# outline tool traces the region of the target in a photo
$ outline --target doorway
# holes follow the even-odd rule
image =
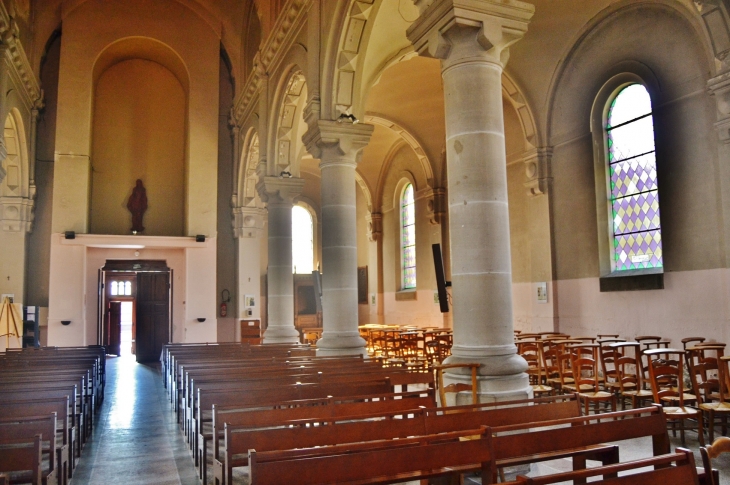
[[[141,363],[158,361],[163,345],[171,341],[171,302],[171,271],[164,261],[108,261],[100,271],[100,309],[99,344],[106,346],[107,353],[120,356],[134,354],[137,362]]]

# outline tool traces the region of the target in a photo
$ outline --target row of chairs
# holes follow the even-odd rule
[[[727,430],[727,415],[730,411],[730,371],[728,367],[729,357],[723,355],[725,343],[706,343],[704,337],[690,337],[682,340],[683,349],[669,348],[670,342],[658,336],[640,336],[630,343],[613,335],[600,335],[596,337],[567,338],[564,334],[518,335],[516,340],[520,354],[527,360],[533,390],[536,395],[553,394],[557,392],[579,392],[587,414],[592,403],[599,413],[599,403],[614,410],[618,400],[623,410],[629,401],[633,409],[651,402],[661,403],[669,421],[677,425],[684,444],[684,431],[686,422],[695,423],[700,443],[704,445],[703,421],[707,423],[710,442],[714,437],[716,422],[719,417],[723,436]]]
[[[382,358],[386,364],[420,368],[430,368],[440,363],[451,354],[451,349],[453,342],[452,329],[432,327],[423,328],[408,326],[403,327],[394,325],[366,325],[359,327],[361,336],[366,340],[369,357]]]

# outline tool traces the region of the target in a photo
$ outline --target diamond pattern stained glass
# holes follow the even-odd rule
[[[415,245],[415,218],[414,195],[413,186],[409,184],[405,187],[401,200],[401,257],[402,279],[402,289],[410,289],[416,287],[416,268]]]
[[[660,216],[654,140],[653,120],[650,96],[641,84],[633,84],[621,90],[612,103],[609,110],[606,129],[607,133],[610,187],[610,201],[612,212],[612,224],[614,244],[614,271],[663,267]]]

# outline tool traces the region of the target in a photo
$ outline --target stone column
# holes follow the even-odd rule
[[[258,190],[262,200],[267,203],[268,213],[268,289],[267,310],[268,326],[264,334],[264,343],[295,343],[299,341],[299,334],[294,325],[292,254],[292,210],[294,199],[300,195],[304,185],[304,180],[299,178],[281,178],[267,175],[258,183]]]
[[[415,0],[421,15],[406,33],[419,54],[441,59],[445,104],[450,246],[453,300],[454,345],[450,362],[481,362],[480,396],[483,401],[523,398],[530,395],[525,362],[516,352],[513,333],[511,258],[501,77],[509,55],[508,47],[522,37],[534,12],[533,5],[515,0]],[[452,380],[464,380],[463,376],[451,375]]]
[[[237,275],[238,283],[237,308],[235,336],[236,341],[240,341],[240,330],[239,319],[261,319],[261,237],[267,210],[255,207],[234,207],[233,212],[234,235],[237,242]],[[254,297],[254,305],[246,305],[245,295],[250,295]]]
[[[317,345],[317,355],[339,355],[366,354],[365,340],[360,337],[358,329],[356,199],[356,187],[355,172],[358,154],[368,143],[374,129],[372,125],[355,124],[348,122],[340,123],[333,121],[319,120],[310,125],[303,138],[309,152],[316,158],[320,159],[321,181],[323,324],[323,334]]]

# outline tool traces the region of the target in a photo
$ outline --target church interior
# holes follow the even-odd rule
[[[34,358],[51,368],[86,365],[89,369],[78,406],[69,403],[74,438],[59,448],[55,483],[306,483],[300,471],[266,480],[267,454],[246,457],[243,475],[228,469],[223,428],[215,428],[205,389],[225,401],[221,381],[266,356],[271,366],[256,371],[282,383],[314,386],[297,397],[334,399],[366,375],[386,379],[394,400],[430,399],[434,406],[472,405],[484,413],[497,413],[495,403],[522,402],[548,409],[576,408],[579,416],[550,415],[550,420],[597,425],[591,413],[634,412],[633,418],[651,420],[656,413],[675,425],[664,435],[632,435],[620,458],[648,458],[685,445],[694,453],[661,458],[675,470],[704,466],[700,448],[726,433],[730,396],[730,366],[723,349],[730,338],[730,0],[0,0],[0,261],[0,436],[23,382],[41,385],[27,368]],[[572,450],[541,466],[528,460],[491,458],[464,463],[462,483],[487,483],[486,477],[566,473],[586,458]],[[134,429],[143,441],[151,429],[170,438],[148,441],[173,463],[162,471],[131,474],[115,452],[138,449],[115,431]],[[456,454],[499,453],[499,436],[448,428],[462,439]],[[697,483],[730,483],[730,455],[712,457],[719,478],[706,466]],[[320,374],[282,377],[284,362]],[[620,451],[602,444],[597,456],[609,467]],[[388,412],[430,423],[430,412],[403,413],[411,406]],[[675,380],[657,374],[660,364],[674,364]],[[632,412],[656,402],[663,411]],[[345,378],[337,365],[349,366],[355,377]],[[366,394],[385,392],[371,381]],[[439,393],[450,387],[459,391],[453,398]],[[116,469],[114,480],[96,469]],[[401,481],[430,479],[416,473]],[[218,375],[201,374],[208,364]]]

